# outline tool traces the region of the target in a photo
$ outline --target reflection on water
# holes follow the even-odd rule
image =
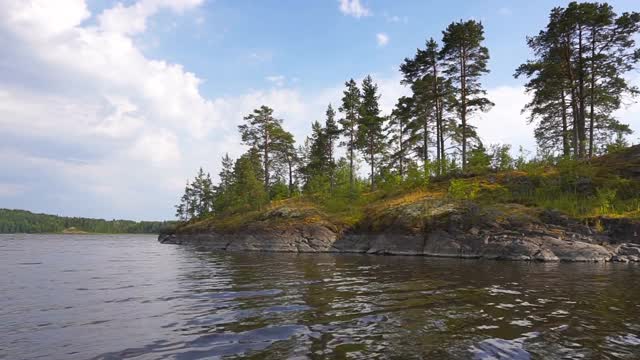
[[[435,358],[468,359],[607,358],[640,359],[640,266],[632,264],[568,264],[504,262],[406,257],[319,254],[213,253],[186,247],[158,244],[152,236],[114,236],[0,235],[0,359],[184,359],[249,357],[257,359],[384,358]]]

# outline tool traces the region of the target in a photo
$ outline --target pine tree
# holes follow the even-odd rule
[[[375,190],[376,159],[380,154],[384,146],[384,136],[383,131],[384,121],[384,117],[380,116],[379,101],[380,96],[377,92],[378,88],[369,74],[362,82],[361,104],[359,112],[357,127],[357,147],[363,154],[367,162],[370,166],[370,179],[371,191]]]
[[[330,191],[332,192],[335,185],[335,174],[336,162],[334,156],[336,142],[340,134],[340,129],[335,119],[336,112],[334,110],[331,104],[329,104],[326,111],[326,117],[324,130],[326,137],[326,149],[327,155],[329,162],[329,169]]]
[[[618,134],[630,133],[628,126],[619,122],[611,114],[619,108],[623,97],[639,91],[629,84],[623,75],[635,66],[640,59],[640,52],[635,47],[634,37],[640,30],[640,14],[633,12],[617,16],[609,4],[571,2],[566,8],[558,7],[552,9],[547,27],[536,36],[528,39],[528,44],[534,51],[536,58],[521,66],[515,74],[529,77],[528,89],[538,102],[529,104],[533,117],[539,120],[536,130],[539,144],[551,148],[558,148],[559,141],[548,141],[556,134],[563,134],[562,153],[567,156],[571,147],[574,158],[592,157],[599,149],[605,149],[607,144]],[[557,99],[555,104],[548,99],[552,96]],[[561,126],[558,118],[563,118]],[[562,116],[553,115],[561,112]],[[564,107],[563,112],[557,111]]]
[[[544,154],[561,153],[563,157],[569,157],[571,153],[571,145],[574,141],[573,132],[573,123],[569,120],[572,114],[568,97],[570,84],[567,83],[560,60],[559,49],[554,48],[547,52],[540,54],[541,58],[521,65],[516,71],[515,77],[525,76],[531,79],[525,85],[526,92],[532,95],[531,101],[522,109],[529,111],[529,123],[536,123],[534,134],[540,151]],[[537,38],[529,38],[527,44],[537,52],[546,50],[541,48]]]
[[[397,100],[398,101],[389,119],[387,129],[387,134],[388,144],[391,151],[389,155],[390,159],[390,166],[396,168],[397,172],[402,180],[405,176],[407,165],[411,162],[410,157],[410,151],[414,148],[418,138],[411,127],[413,114],[413,98],[404,96]]]
[[[472,20],[451,23],[443,33],[443,47],[441,52],[445,67],[444,73],[448,76],[451,81],[454,94],[451,107],[458,114],[461,124],[462,169],[465,170],[467,157],[467,140],[469,136],[469,126],[468,122],[470,115],[477,111],[486,111],[494,104],[485,97],[486,91],[481,87],[480,77],[489,72],[487,65],[489,58],[489,50],[481,44],[484,40],[484,29],[482,24]]]
[[[234,162],[227,152],[221,159],[221,170],[219,174],[219,184],[215,188],[214,208],[216,213],[222,213],[228,209],[231,204],[231,189],[233,182],[233,176]]]
[[[181,197],[179,204],[175,206],[176,210],[176,218],[181,221],[189,221],[192,217],[192,211],[189,206],[191,202],[190,196],[191,198],[191,187],[189,182],[187,180],[185,187],[183,195]]]
[[[345,116],[338,121],[341,127],[341,133],[346,139],[340,144],[347,147],[347,156],[349,163],[349,168],[350,174],[349,178],[350,190],[353,194],[354,188],[355,164],[355,152],[357,149],[357,133],[361,103],[361,94],[356,82],[352,79],[345,83],[346,88],[343,94],[342,105],[339,109]]]
[[[400,68],[403,75],[402,83],[411,86],[414,98],[419,106],[414,106],[414,111],[423,110],[425,116],[419,118],[418,114],[414,114],[414,120],[421,122],[420,126],[414,125],[416,130],[421,129],[423,144],[422,158],[426,169],[428,158],[428,130],[430,121],[435,125],[436,155],[438,173],[443,172],[442,165],[445,161],[445,153],[444,112],[446,105],[445,101],[449,91],[449,82],[442,75],[443,64],[437,42],[432,38],[427,41],[424,50],[418,49],[413,59],[406,58]]]
[[[244,119],[247,123],[238,126],[242,139],[243,143],[261,154],[262,170],[264,178],[264,188],[268,191],[273,160],[273,144],[278,141],[277,137],[285,133],[281,127],[282,120],[273,117],[273,109],[263,105],[259,109],[255,109],[252,114],[246,116]]]
[[[298,155],[295,146],[295,141],[293,135],[281,128],[277,128],[273,135],[273,142],[272,149],[274,153],[274,157],[275,167],[278,168],[284,169],[287,184],[287,196],[291,197],[295,191],[294,175],[296,167],[299,161]]]
[[[317,191],[321,188],[324,188],[324,182],[330,179],[328,175],[332,165],[329,157],[328,146],[329,138],[326,129],[318,121],[312,122],[312,134],[307,138],[306,145],[306,161],[304,166],[301,170],[305,177],[305,184],[306,190],[312,192]]]
[[[258,165],[255,160],[255,155],[250,153],[246,153],[239,158],[235,163],[234,168],[234,179],[232,187],[232,211],[239,211],[254,210],[261,209],[268,201],[268,194],[263,185],[259,179],[256,169]]]
[[[176,205],[176,216],[179,220],[186,221],[193,219],[204,217],[213,213],[215,200],[215,190],[210,175],[204,172],[201,166],[196,176],[192,182],[187,181],[184,192],[178,205]]]

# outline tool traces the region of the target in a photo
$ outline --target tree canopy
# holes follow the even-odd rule
[[[331,207],[340,202],[347,206],[357,200],[359,193],[402,186],[424,186],[431,178],[509,170],[526,162],[522,151],[517,160],[512,157],[510,144],[484,144],[471,120],[478,114],[494,106],[481,81],[489,71],[489,50],[485,45],[484,24],[474,20],[460,20],[449,24],[442,32],[442,38],[428,37],[423,46],[400,63],[401,83],[408,87],[409,94],[398,99],[393,109],[384,112],[380,103],[381,93],[373,77],[367,74],[360,83],[353,79],[346,80],[337,112],[330,103],[325,110],[324,121],[309,119],[311,134],[298,142],[274,114],[277,110],[264,105],[247,115],[238,130],[246,151],[235,160],[227,154],[223,156],[217,184],[202,168],[187,185],[177,210],[177,217],[184,221],[215,215],[259,210],[271,201],[300,196],[322,201]],[[630,128],[612,116],[625,99],[638,93],[638,89],[629,83],[626,74],[637,66],[640,56],[635,41],[640,30],[640,15],[635,12],[616,14],[608,3],[572,2],[565,6],[551,9],[548,25],[536,35],[526,40],[534,56],[516,69],[515,76],[526,78],[525,88],[532,98],[525,108],[535,126],[534,134],[538,145],[538,159],[561,161],[567,158],[580,160],[625,146]],[[362,159],[368,165],[367,178],[361,176],[358,166]]]

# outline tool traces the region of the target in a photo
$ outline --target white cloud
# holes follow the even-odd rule
[[[384,13],[384,15],[383,15],[386,21],[390,23],[400,23],[407,24],[409,20],[407,16],[403,16],[401,17],[397,15],[389,15],[388,13]]]
[[[389,36],[385,33],[377,33],[376,35],[376,39],[378,46],[382,47],[386,46],[389,42]]]
[[[165,8],[169,9],[176,12],[181,12],[200,5],[204,0],[141,0],[129,6],[125,6],[121,3],[117,3],[115,7],[105,10],[98,18],[99,23],[101,28],[106,31],[131,35],[140,33],[146,30],[146,20],[157,12]]]
[[[168,218],[187,178],[191,178],[200,165],[217,175],[220,157],[227,151],[234,158],[243,152],[236,129],[243,117],[261,105],[271,106],[278,117],[285,119],[284,125],[300,142],[309,134],[311,120],[322,120],[327,105],[331,103],[338,108],[344,84],[307,92],[288,86],[283,75],[271,75],[266,80],[276,85],[267,90],[252,90],[242,95],[207,99],[200,91],[201,79],[181,65],[146,57],[133,37],[147,29],[147,18],[160,11],[184,12],[200,4],[202,0],[140,0],[128,6],[118,5],[92,18],[84,1],[78,0],[41,0],[0,0],[0,37],[13,39],[13,46],[0,53],[0,72],[13,75],[0,82],[0,133],[4,135],[0,147],[0,192],[5,206],[74,215],[143,218]],[[489,90],[489,96],[497,105],[492,111],[472,120],[488,143],[501,142],[533,146],[532,132],[520,110],[527,99],[520,87],[501,87]],[[400,74],[372,74],[380,89],[382,110],[386,115],[391,111],[398,97],[408,94],[408,89],[400,84]],[[630,121],[635,130],[639,130],[640,106],[635,105],[622,111],[620,119]],[[257,49],[248,60],[259,61],[271,60],[272,52]],[[109,18],[118,12],[131,21],[123,24]]]
[[[272,76],[267,76],[265,79],[271,83],[278,87],[282,87],[284,84],[285,80],[285,76],[281,75],[270,75]]]
[[[140,159],[144,161],[149,161],[155,166],[160,166],[165,163],[171,164],[173,162],[179,161],[181,158],[178,142],[176,135],[166,130],[160,130],[154,133],[145,133],[139,138],[138,138],[130,151],[134,158]]]
[[[371,15],[371,11],[360,2],[360,0],[339,0],[339,8],[342,13],[357,18],[369,16]]]
[[[84,0],[60,0],[56,1],[42,0],[26,0],[22,1],[6,0],[0,0],[0,6],[3,10],[0,14],[0,18],[2,18],[3,25],[15,28],[25,32],[47,34],[53,36],[69,30],[78,25],[83,21],[87,19],[90,15]]]
[[[58,198],[46,199],[42,192],[51,192],[46,187],[60,186],[59,192],[84,197],[102,206],[97,212],[78,215],[153,217],[165,217],[179,190],[175,184],[181,183],[200,165],[211,167],[212,155],[221,153],[225,149],[208,142],[212,129],[235,129],[234,123],[243,119],[239,113],[245,111],[240,100],[222,98],[211,100],[204,98],[199,89],[202,80],[178,64],[147,58],[131,37],[145,31],[148,17],[164,9],[180,13],[201,4],[202,0],[141,0],[128,6],[118,5],[97,15],[97,25],[82,25],[91,16],[84,1],[62,0],[53,2],[46,0],[0,0],[0,37],[13,39],[15,46],[0,54],[0,71],[13,74],[0,84],[0,131],[3,135],[0,164],[5,169],[0,176],[1,183],[24,183],[31,180],[46,181],[39,190],[37,206],[57,212],[72,211],[68,203],[73,200]],[[16,204],[30,204],[36,202],[17,195],[12,198]],[[161,206],[144,209],[140,204],[160,202],[166,202]],[[275,96],[267,92],[264,97]]]
[[[524,88],[519,86],[500,86],[488,89],[487,96],[495,105],[491,110],[486,113],[480,113],[474,116],[471,123],[477,127],[478,134],[485,144],[512,144],[515,151],[521,145],[526,149],[532,152],[535,152],[535,142],[533,136],[533,125],[527,124],[527,115],[520,112],[529,100],[529,96],[524,92]]]

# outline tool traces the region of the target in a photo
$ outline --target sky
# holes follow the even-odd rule
[[[516,67],[531,57],[525,41],[545,26],[550,8],[567,4],[563,1],[451,0],[445,2],[374,0],[253,0],[0,0],[0,139],[0,208],[16,208],[67,216],[152,220],[173,219],[175,205],[188,178],[193,177],[200,166],[215,176],[225,151],[235,158],[244,151],[236,128],[253,109],[268,104],[300,142],[309,134],[312,120],[322,120],[327,104],[338,105],[345,80],[372,75],[379,86],[383,113],[390,112],[398,97],[409,93],[400,83],[399,64],[409,57],[431,37],[441,40],[441,31],[452,21],[471,19],[482,21],[490,54],[489,73],[481,81],[495,105],[491,111],[472,118],[485,144],[506,143],[535,152],[532,128],[521,110],[528,98],[523,89],[524,80],[512,77]],[[639,143],[640,106],[630,101],[616,114],[636,132],[629,140]],[[637,0],[609,1],[617,12],[640,10]],[[631,82],[640,85],[640,71],[628,74]]]

